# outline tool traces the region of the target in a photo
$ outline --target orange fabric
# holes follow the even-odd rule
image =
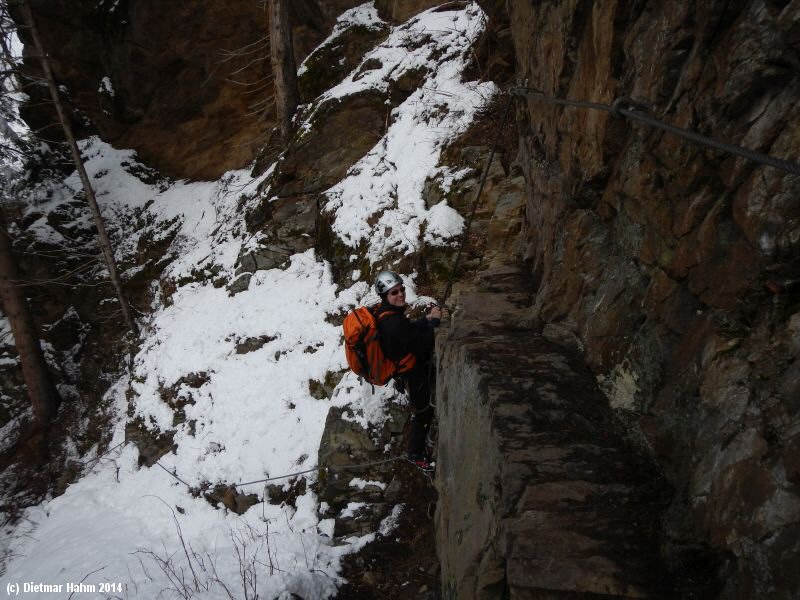
[[[370,307],[359,307],[351,311],[345,318],[343,324],[346,359],[352,371],[373,385],[383,386],[395,376],[409,371],[416,365],[416,357],[410,353],[398,361],[393,361],[386,358],[380,346],[377,325],[377,321],[385,317],[388,313],[376,315],[378,306]]]

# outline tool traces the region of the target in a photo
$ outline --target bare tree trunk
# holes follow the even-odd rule
[[[292,42],[292,33],[289,21],[288,0],[269,0],[269,17],[271,52],[271,62],[274,80],[277,122],[281,136],[284,142],[289,140],[291,120],[296,110],[298,102],[297,75]]]
[[[55,387],[51,382],[35,325],[31,315],[24,290],[18,283],[19,279],[16,261],[12,253],[12,244],[8,235],[4,216],[0,210],[0,299],[13,333],[27,391],[33,407],[35,421],[40,425],[44,425],[55,416],[61,400]]]
[[[31,9],[27,2],[23,2],[21,6],[23,16],[30,31],[36,50],[39,56],[52,99],[55,105],[57,113],[71,151],[74,162],[92,213],[97,230],[102,253],[128,328],[137,336],[138,329],[123,291],[112,248],[96,199],[93,188],[84,167],[78,146],[69,121],[60,98],[58,90],[51,67],[40,38]]]

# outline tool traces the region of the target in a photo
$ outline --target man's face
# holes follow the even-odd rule
[[[398,284],[390,289],[387,293],[387,300],[390,305],[394,306],[401,307],[405,305],[405,288],[402,284]]]

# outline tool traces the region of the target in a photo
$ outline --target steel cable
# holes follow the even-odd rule
[[[379,461],[375,461],[366,463],[335,466],[318,466],[305,470],[257,480],[240,483],[227,484],[227,487],[238,487],[288,478],[321,470],[340,471],[350,470],[385,464],[401,460],[406,460],[406,456],[402,455]],[[170,471],[159,462],[154,462],[171,476],[185,485],[190,489],[193,487],[180,478],[174,473]]]
[[[520,87],[515,87],[508,90],[511,95],[530,98],[552,104],[605,111],[615,116],[627,118],[668,132],[713,149],[719,150],[795,175],[800,175],[800,164],[785,159],[777,158],[739,146],[722,142],[701,134],[666,123],[642,113],[622,106],[630,101],[624,98],[618,98],[612,105],[585,101],[557,98],[532,89]]]

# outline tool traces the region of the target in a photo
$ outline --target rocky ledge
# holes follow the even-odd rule
[[[672,577],[662,569],[659,553],[660,514],[670,491],[655,467],[624,435],[590,371],[576,360],[571,351],[534,332],[535,324],[525,323],[531,288],[516,269],[507,266],[483,273],[481,291],[462,294],[449,330],[438,341],[437,405],[439,425],[437,488],[440,496],[435,522],[444,598],[577,598],[592,597],[657,598],[670,594]]]

